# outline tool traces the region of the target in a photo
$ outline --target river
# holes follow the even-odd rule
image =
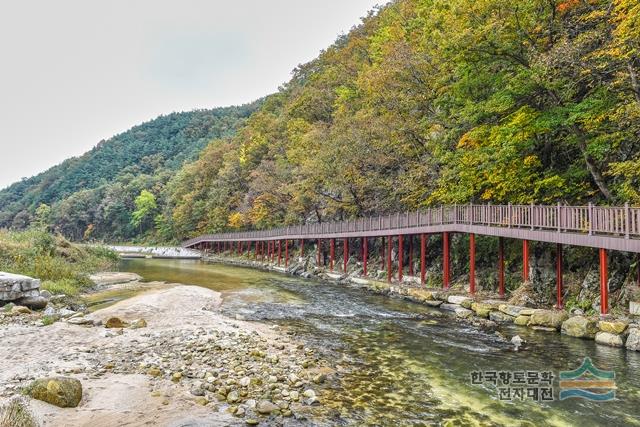
[[[294,331],[344,372],[339,381],[329,385],[331,392],[329,425],[378,425],[382,426],[427,425],[464,426],[468,425],[495,426],[571,425],[592,426],[640,425],[640,354],[598,345],[593,342],[511,325],[498,329],[506,339],[456,321],[451,314],[406,301],[370,294],[362,290],[341,285],[242,268],[191,260],[162,260],[136,259],[122,261],[121,270],[141,274],[146,280],[174,282],[200,286],[223,292],[223,311],[231,315],[239,314],[250,320],[277,324]],[[558,372],[577,369],[588,356],[597,368],[615,372],[616,400],[596,402],[575,398],[559,401]],[[515,350],[509,339],[517,334],[528,342],[519,352]],[[552,401],[534,401],[531,397],[548,391],[553,386]],[[493,372],[511,378],[512,384],[490,381]],[[511,400],[499,399],[499,388],[512,393]],[[543,379],[547,371],[555,376],[550,385]],[[473,372],[486,376],[481,380],[472,381]],[[521,375],[526,375],[530,384],[522,384]]]

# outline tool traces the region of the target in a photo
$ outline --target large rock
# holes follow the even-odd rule
[[[511,323],[514,321],[514,317],[503,312],[494,310],[489,313],[489,319],[495,322],[500,323]]]
[[[563,322],[561,328],[561,333],[570,336],[582,338],[588,338],[593,339],[598,331],[597,322],[594,320],[586,318],[582,316],[574,316]]]
[[[514,320],[514,324],[521,326],[525,326],[529,323],[530,317],[531,316],[522,315],[518,315]]]
[[[13,301],[27,297],[35,297],[39,296],[40,280],[26,276],[2,272],[0,272],[0,301]]]
[[[40,295],[34,296],[23,297],[16,300],[15,301],[16,304],[28,307],[34,310],[40,310],[45,309],[48,303],[48,299]]]
[[[498,306],[498,310],[503,313],[513,317],[519,316],[523,310],[527,309],[524,307],[507,304],[501,304]]]
[[[609,321],[605,320],[598,322],[598,328],[603,332],[607,332],[613,334],[622,334],[627,328],[628,322],[620,320],[613,320]]]
[[[256,408],[257,412],[264,415],[272,413],[272,412],[280,409],[279,406],[278,406],[271,402],[266,400],[262,400],[257,403]]]
[[[559,329],[564,321],[568,319],[568,315],[566,312],[558,310],[536,310],[530,317],[528,325],[531,326],[540,326],[552,328]]]
[[[46,402],[59,407],[77,407],[82,398],[82,386],[79,380],[73,378],[63,377],[51,377],[36,380],[26,389],[26,393],[33,398],[39,400]]]
[[[117,317],[112,317],[107,320],[105,324],[105,328],[123,328],[127,325],[124,321]]]
[[[481,302],[475,302],[471,304],[471,309],[480,317],[488,318],[491,311],[496,309],[497,305],[491,303]]]
[[[598,332],[595,336],[595,340],[597,343],[613,347],[621,347],[625,344],[621,335],[614,334],[607,332]]]
[[[461,305],[465,302],[472,301],[472,299],[468,297],[464,296],[453,295],[449,295],[447,299],[447,303]]]
[[[472,317],[474,313],[472,310],[467,309],[463,307],[458,307],[455,309],[455,313],[457,317],[466,319]]]
[[[629,329],[629,333],[627,337],[626,344],[626,348],[630,350],[636,351],[640,351],[640,328],[635,327]]]

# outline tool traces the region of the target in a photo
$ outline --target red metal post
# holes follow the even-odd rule
[[[384,269],[385,267],[385,239],[383,236],[381,239],[381,269]]]
[[[288,245],[288,239],[286,239],[285,242],[285,268],[288,267],[289,256]]]
[[[501,237],[499,237],[498,253],[499,263],[499,294],[500,298],[503,298],[505,294],[505,276],[504,253],[504,239]]]
[[[562,244],[558,243],[556,251],[556,276],[557,274],[556,283],[556,296],[557,302],[556,306],[559,310],[563,308],[563,251]]]
[[[345,274],[347,272],[347,268],[349,253],[349,242],[348,238],[344,238],[346,239],[343,239],[343,270]]]
[[[426,236],[423,232],[420,237],[421,241],[420,257],[421,277],[421,285],[423,286],[425,285],[426,273]]]
[[[398,278],[399,282],[402,282],[403,278],[403,262],[404,254],[403,239],[403,235],[399,234],[401,235],[398,235]]]
[[[408,264],[408,272],[409,276],[413,276],[414,274],[413,261],[413,235],[408,235],[409,243]]]
[[[364,276],[367,276],[367,268],[368,248],[368,239],[369,238],[365,237],[362,242],[363,252],[363,272]]]
[[[393,239],[392,236],[388,236],[387,241],[387,276],[388,282],[391,282],[392,278],[392,261],[391,257],[392,247],[392,243]]]
[[[443,235],[443,285],[444,289],[448,289],[450,285],[450,263],[449,232],[444,232]]]
[[[476,288],[475,289],[476,283],[476,251],[475,238],[475,234],[471,233],[469,237],[470,247],[470,272],[469,276],[470,280],[470,292],[472,295],[475,294]]]
[[[526,281],[525,282],[529,281],[529,244],[528,240],[523,240],[523,273],[522,271],[523,277],[523,281]]]
[[[317,262],[318,268],[321,264],[321,239],[317,239]]]
[[[330,239],[330,271],[333,271],[335,255],[335,239],[331,238],[333,239]]]
[[[606,315],[608,312],[608,261],[606,249],[600,247],[599,251],[600,265],[600,279],[601,311],[601,315]]]
[[[277,257],[277,264],[279,267],[281,263],[282,253],[282,240],[278,240]]]

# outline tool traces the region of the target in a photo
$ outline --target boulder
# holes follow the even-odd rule
[[[613,334],[622,334],[626,330],[629,323],[625,321],[619,320],[603,320],[598,322],[598,328],[603,332],[607,332]]]
[[[630,350],[636,351],[640,351],[640,328],[634,327],[636,328],[631,328],[629,329],[629,333],[626,340],[626,348]]]
[[[498,311],[494,310],[489,313],[489,319],[495,322],[500,323],[511,323],[514,321],[514,317],[505,313],[501,311]]]
[[[73,378],[63,377],[50,377],[48,378],[39,379],[31,383],[25,391],[30,396],[35,399],[43,401],[62,408],[71,407],[77,407],[82,398],[82,385],[79,380]]]
[[[21,297],[14,302],[19,305],[25,306],[31,309],[36,310],[40,310],[45,309],[48,303],[48,299],[40,295],[36,296]]]
[[[519,315],[527,316],[531,316],[537,309],[529,308],[524,308],[520,310]]]
[[[623,336],[607,332],[598,332],[595,336],[595,341],[597,343],[613,347],[621,347],[625,344],[622,337]]]
[[[588,319],[582,316],[573,316],[562,323],[561,329],[561,333],[569,336],[593,339],[598,331],[596,320]]]
[[[467,309],[463,307],[459,307],[455,309],[455,313],[458,318],[469,318],[473,316],[474,312],[471,310]]]
[[[112,317],[107,320],[105,324],[105,328],[117,328],[117,329],[125,327],[126,325],[124,321],[117,317]]]
[[[425,301],[421,301],[425,304],[432,307],[438,307],[443,304],[443,301],[437,300],[423,300]]]
[[[629,303],[629,313],[632,315],[640,316],[640,302],[636,302],[632,301],[630,302]]]
[[[145,328],[147,327],[147,323],[145,319],[142,318],[132,321],[129,327],[132,329],[136,329]]]
[[[447,299],[447,303],[461,305],[466,301],[474,301],[470,298],[465,296],[452,295],[449,295]]]
[[[444,303],[442,303],[439,308],[443,310],[450,311],[456,311],[456,309],[460,308],[460,306],[456,304]]]
[[[493,304],[482,302],[473,302],[471,305],[471,309],[480,317],[487,318],[489,317],[489,313],[496,308]]]
[[[551,328],[559,329],[564,321],[568,319],[568,315],[566,312],[558,310],[536,310],[530,317],[529,321],[528,326],[539,326]]]
[[[530,317],[531,316],[522,315],[518,315],[514,320],[514,324],[521,326],[525,326],[529,323]]]
[[[501,304],[498,306],[498,310],[503,313],[513,317],[519,316],[524,309],[525,311],[525,307],[518,306],[507,304]]]
[[[257,403],[256,408],[256,409],[258,413],[266,415],[267,414],[271,414],[272,412],[280,409],[278,406],[271,402],[267,400],[262,400]]]
[[[31,312],[32,311],[28,308],[24,306],[21,306],[17,305],[12,307],[10,313],[11,315],[30,314]]]

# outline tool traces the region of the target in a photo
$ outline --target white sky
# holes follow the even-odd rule
[[[0,189],[23,177],[33,175],[69,157],[82,154],[100,141],[163,113],[246,103],[277,90],[278,86],[287,81],[293,68],[316,57],[319,51],[329,46],[340,33],[345,33],[377,4],[385,4],[385,0],[105,0],[3,0],[0,4]]]

